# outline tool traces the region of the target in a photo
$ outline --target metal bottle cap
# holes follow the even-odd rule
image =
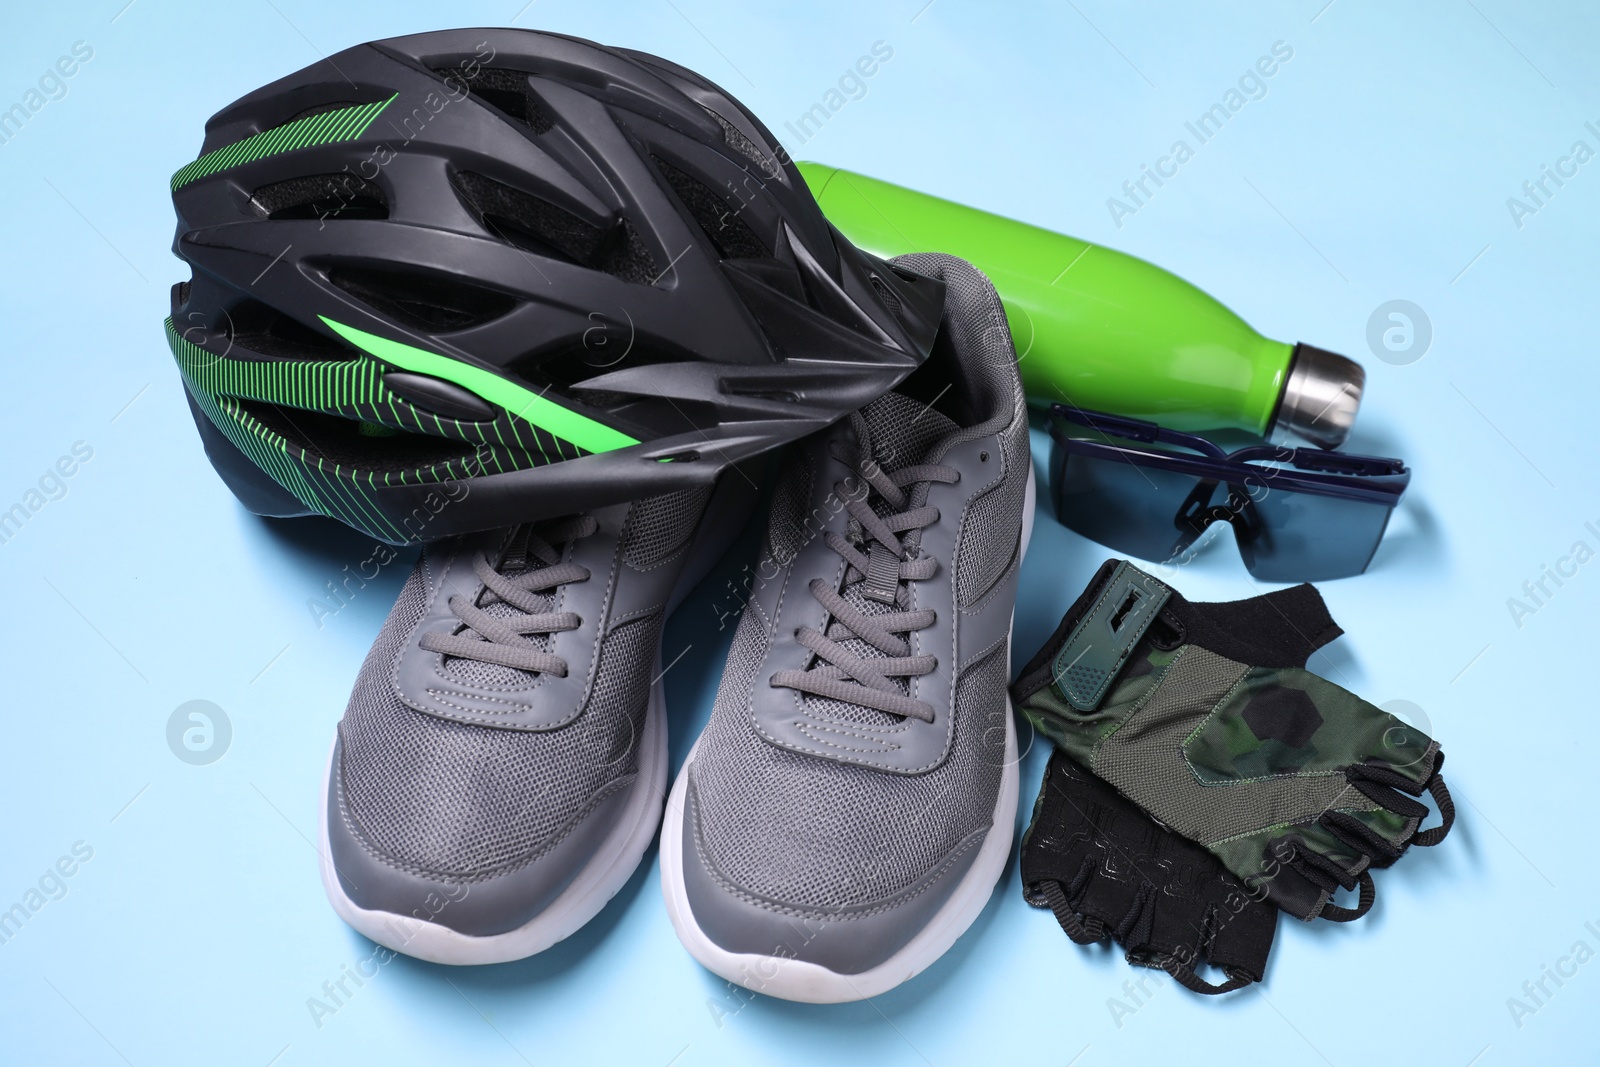
[[[1358,412],[1365,381],[1365,373],[1360,364],[1336,353],[1302,343],[1295,347],[1290,368],[1270,434],[1274,443],[1288,443],[1297,438],[1323,448],[1338,448],[1348,436]]]

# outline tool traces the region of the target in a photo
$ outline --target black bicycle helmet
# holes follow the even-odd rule
[[[388,542],[410,543],[709,484],[722,468],[819,429],[889,390],[927,356],[941,317],[943,285],[859,251],[826,221],[791,161],[764,125],[719,87],[668,60],[560,35],[511,28],[426,33],[356,46],[247,95],[209,120],[201,155],[171,179],[178,224],[174,252],[192,267],[192,280],[174,287],[167,331],[208,456],[240,501],[263,516],[327,514]]]

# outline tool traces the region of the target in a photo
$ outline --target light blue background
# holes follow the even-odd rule
[[[1001,5],[951,0],[763,6],[688,0],[335,4],[296,0],[12,5],[0,41],[0,109],[80,39],[95,56],[0,151],[0,319],[7,331],[0,427],[0,510],[81,439],[94,455],[0,552],[7,690],[0,799],[0,907],[9,906],[78,840],[94,855],[0,952],[0,1061],[97,1064],[928,1062],[1124,1063],[1226,1056],[1236,1062],[1484,1064],[1594,1060],[1600,963],[1589,963],[1518,1027],[1506,1003],[1581,940],[1600,950],[1593,803],[1595,625],[1600,563],[1588,564],[1518,626],[1506,603],[1581,539],[1600,549],[1593,407],[1597,382],[1594,322],[1600,162],[1591,162],[1519,229],[1505,203],[1600,120],[1593,6],[1482,1],[1124,5],[1102,0]],[[1270,337],[1309,341],[1363,359],[1370,381],[1354,447],[1409,459],[1414,485],[1369,574],[1323,589],[1347,636],[1313,664],[1374,701],[1412,700],[1443,742],[1462,818],[1448,842],[1379,874],[1378,908],[1352,927],[1283,921],[1266,985],[1219,1002],[1193,997],[1155,973],[1136,1003],[1122,985],[1142,976],[1110,953],[1079,949],[1019,897],[1015,865],[972,931],[928,973],[872,1003],[822,1009],[732,995],[679,948],[663,910],[654,855],[596,922],[548,954],[516,964],[461,971],[396,959],[318,1028],[305,1002],[372,950],[326,906],[313,849],[323,762],[352,679],[410,563],[406,555],[319,629],[306,602],[373,546],[327,522],[260,522],[236,505],[205,462],[159,327],[176,280],[167,176],[196,153],[205,117],[248,90],[361,40],[448,26],[515,22],[649,50],[706,72],[759,112],[795,151],[1105,243],[1153,260],[1211,291]],[[704,722],[730,632],[715,625],[733,561],[668,626],[669,692],[675,763]],[[1294,57],[1144,208],[1115,226],[1105,204],[1280,39]],[[1104,553],[1040,513],[1017,612],[1018,662],[1041,642]],[[224,759],[199,768],[174,759],[163,736],[172,709],[198,697],[225,707],[235,733]],[[1420,362],[1390,366],[1366,350],[1368,315],[1396,297],[1424,307],[1435,337]],[[879,39],[894,58],[808,142],[785,130]],[[1219,541],[1178,579],[1191,599],[1231,599],[1256,591],[1229,545]],[[1031,799],[1044,764],[1041,749],[1026,757],[1022,790]],[[1138,1010],[1114,1019],[1110,997]]]

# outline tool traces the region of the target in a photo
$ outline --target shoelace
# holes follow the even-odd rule
[[[917,464],[886,474],[870,455],[835,441],[830,452],[858,472],[870,491],[848,490],[842,481],[834,487],[860,531],[859,543],[829,531],[824,542],[848,563],[843,589],[864,581],[866,597],[903,609],[876,615],[863,613],[821,579],[813,579],[808,590],[830,615],[825,633],[806,626],[796,632],[796,640],[816,656],[808,668],[775,672],[769,684],[926,722],[934,721],[933,705],[903,693],[893,679],[927,675],[938,669],[936,656],[913,655],[908,634],[933,626],[938,618],[932,609],[903,610],[908,600],[904,583],[930,579],[938,570],[938,560],[920,553],[920,531],[940,519],[936,506],[908,507],[916,486],[927,483],[954,484],[960,473],[947,465]],[[843,641],[858,640],[885,654],[881,657],[863,657],[843,646]],[[881,517],[868,502],[873,490],[892,510]]]
[[[461,624],[454,633],[429,632],[420,637],[420,648],[453,657],[565,678],[568,666],[562,657],[542,650],[528,637],[574,630],[582,625],[577,613],[544,611],[544,595],[560,586],[587,580],[591,572],[581,565],[561,561],[561,545],[595,534],[599,524],[592,516],[582,515],[517,528],[497,566],[481,550],[473,560],[472,567],[483,588],[472,598],[453,594],[447,604]],[[521,612],[500,618],[483,610],[500,601]],[[524,569],[534,561],[545,564],[508,578],[507,573]]]

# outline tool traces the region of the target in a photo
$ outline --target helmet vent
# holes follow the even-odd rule
[[[221,324],[222,332],[230,345],[264,356],[283,359],[314,361],[351,359],[355,353],[336,340],[263,303],[247,299],[227,309]]]
[[[876,272],[869,275],[870,283],[878,297],[889,310],[897,315],[903,310],[903,304],[898,295]]]
[[[471,79],[462,77],[458,71],[448,68],[436,68],[432,72],[456,85],[465,85],[470,93],[515,121],[527,127],[535,134],[542,134],[553,128],[553,122],[534,96],[529,86],[529,72],[510,69],[484,67]]]
[[[258,119],[257,133],[275,130],[301,120],[332,112],[374,103],[387,97],[388,93],[377,95],[359,90],[354,86],[342,82],[336,85],[312,85],[300,87],[299,91],[291,94],[295,99],[332,93],[349,93],[365,97],[364,99],[330,98],[290,113],[281,118],[269,115]],[[274,105],[280,103],[291,106],[287,101],[273,101]]]
[[[386,472],[412,471],[464,459],[477,451],[473,445],[464,441],[404,431],[376,436],[363,429],[367,424],[332,414],[253,400],[237,400],[240,407],[250,416],[274,433],[296,446],[328,462],[363,471]]]
[[[270,220],[387,219],[389,215],[387,198],[379,186],[354,174],[341,172],[293,178],[260,187],[251,194],[250,203],[255,210]]]
[[[523,250],[618,276],[626,281],[651,283],[657,275],[650,254],[626,220],[605,228],[595,226],[554,204],[474,172],[458,172],[452,178],[459,197],[491,234]]]
[[[334,100],[320,103],[300,110],[292,114],[278,123],[266,128],[271,129],[300,120],[329,112],[362,105],[370,101]]]
[[[511,296],[454,278],[440,275],[396,271],[341,264],[329,268],[328,276],[331,283],[391,319],[411,328],[438,333],[462,330],[498,319],[512,310],[518,302]]]
[[[779,169],[771,158],[741,131],[720,114],[708,107],[704,107],[708,114],[717,121],[723,131],[725,143],[736,152],[757,165],[762,174],[770,177],[778,175]]]
[[[657,156],[652,156],[653,161],[691,215],[710,239],[723,258],[754,258],[771,256],[770,252],[740,215],[726,200],[697,179]]]

